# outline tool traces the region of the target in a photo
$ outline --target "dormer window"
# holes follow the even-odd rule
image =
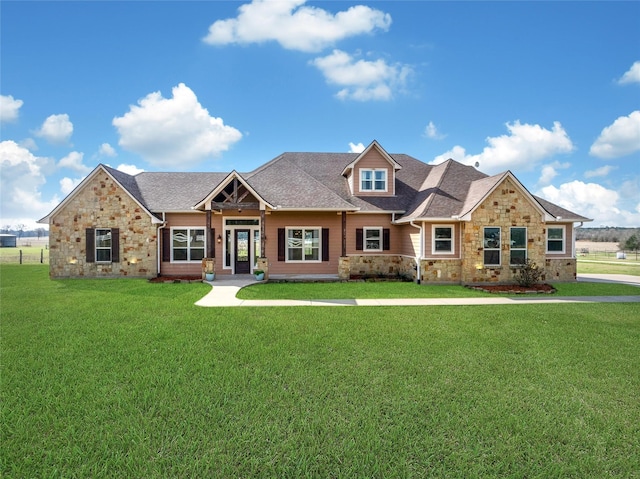
[[[360,174],[361,184],[360,191],[365,192],[387,192],[387,169],[360,169]]]

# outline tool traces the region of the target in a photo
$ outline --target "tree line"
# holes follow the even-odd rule
[[[10,225],[5,225],[0,229],[0,233],[5,234],[11,234],[16,235],[19,239],[23,237],[37,237],[38,239],[49,236],[48,230],[42,227],[37,228],[33,229],[26,229],[26,226],[22,224],[19,224],[14,226]]]

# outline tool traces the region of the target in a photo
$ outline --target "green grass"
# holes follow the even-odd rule
[[[582,273],[601,274],[622,274],[627,275],[640,276],[640,263],[631,262],[624,260],[605,262],[594,262],[578,259],[577,264],[577,271],[580,275]]]
[[[410,298],[446,298],[469,297],[491,297],[495,294],[470,289],[462,286],[454,285],[418,285],[413,283],[399,282],[296,283],[295,283],[261,283],[248,286],[240,290],[237,296],[241,299],[247,300],[266,299],[292,299],[309,300],[332,299]],[[640,295],[640,288],[630,285],[606,283],[559,283],[553,285],[557,290],[556,296],[613,296]]]
[[[640,305],[631,303],[446,307],[268,308],[198,308],[192,304],[210,290],[204,284],[152,284],[142,280],[48,280],[46,266],[0,266],[2,380],[0,394],[0,476],[5,477],[299,477],[640,477],[640,406],[637,395],[640,385],[637,350],[640,339]]]
[[[13,263],[19,263],[20,257],[20,251],[22,251],[23,257],[23,264],[40,263],[41,253],[45,264],[48,264],[49,258],[49,250],[43,246],[19,246],[15,248],[0,248],[0,263],[8,264]]]

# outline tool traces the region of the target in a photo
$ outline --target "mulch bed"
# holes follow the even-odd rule
[[[516,285],[485,285],[467,286],[468,288],[487,292],[497,294],[552,294],[556,292],[555,288],[548,284],[536,284],[527,287]]]
[[[154,278],[149,279],[149,282],[154,283],[185,283],[202,282],[201,276],[195,276],[161,276]]]

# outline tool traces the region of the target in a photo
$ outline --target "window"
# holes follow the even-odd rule
[[[201,228],[177,228],[172,230],[172,261],[201,261],[205,256],[205,230]]]
[[[95,258],[96,262],[112,262],[112,234],[111,229],[95,229]]]
[[[321,232],[320,228],[292,228],[287,230],[287,261],[320,261],[320,236]]]
[[[363,228],[364,238],[364,251],[382,251],[382,228]]]
[[[559,227],[549,227],[547,231],[547,252],[552,253],[565,253],[565,229],[564,225]]]
[[[500,266],[500,256],[501,234],[500,228],[496,227],[484,227],[484,239],[483,243],[484,251],[484,262],[485,266]]]
[[[360,170],[361,182],[361,191],[387,191],[386,170],[369,170],[364,169]]]
[[[119,263],[119,228],[86,228],[85,232],[86,248],[86,263]]]
[[[522,265],[526,263],[527,257],[527,229],[524,227],[512,227],[510,230],[510,265]]]
[[[433,254],[450,254],[454,252],[453,247],[453,227],[449,226],[433,226],[433,237],[432,248]]]

